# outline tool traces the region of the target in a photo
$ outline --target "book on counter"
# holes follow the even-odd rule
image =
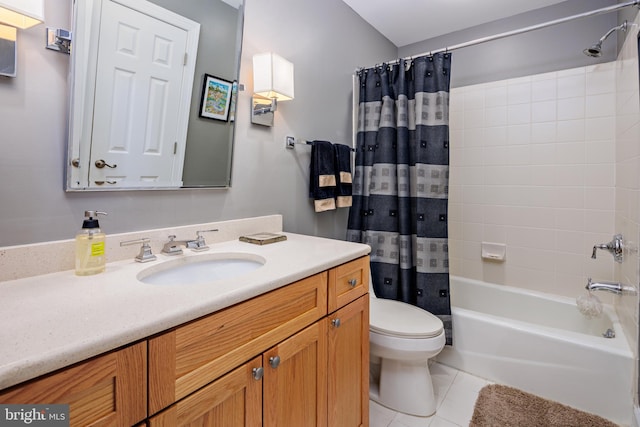
[[[262,232],[249,235],[241,236],[240,235],[239,240],[244,242],[261,245],[273,243],[282,241],[287,240],[286,235],[267,232]]]

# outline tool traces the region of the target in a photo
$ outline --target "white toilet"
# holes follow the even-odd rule
[[[442,321],[434,315],[422,309],[406,303],[387,299],[376,298],[372,285],[370,283],[370,399],[384,406],[399,412],[417,416],[429,416],[436,412],[436,401],[428,365],[428,360],[441,352],[445,344],[445,335]]]

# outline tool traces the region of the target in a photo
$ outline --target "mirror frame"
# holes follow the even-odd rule
[[[91,28],[100,28],[100,10],[103,0],[72,1],[72,18],[73,34],[89,34],[88,37],[74,37],[70,66],[69,77],[67,158],[65,160],[65,179],[64,188],[66,192],[94,192],[117,191],[207,189],[223,189],[231,187],[232,165],[235,135],[235,122],[230,124],[229,137],[229,152],[227,161],[228,171],[225,184],[200,185],[184,185],[180,187],[136,187],[98,188],[76,185],[80,176],[79,159],[90,155],[90,147],[91,133],[98,45],[99,37]],[[245,0],[218,0],[238,9],[238,19],[236,23],[235,75],[234,82],[239,80],[243,36]],[[202,94],[193,89],[191,96],[199,99]],[[201,85],[197,71],[193,79],[196,85]],[[188,112],[188,118],[196,114],[192,106]],[[242,85],[237,84],[238,91],[242,90]]]

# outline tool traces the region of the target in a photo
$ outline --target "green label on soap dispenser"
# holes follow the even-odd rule
[[[94,257],[99,256],[103,256],[105,252],[105,242],[97,242],[91,244],[91,256]]]

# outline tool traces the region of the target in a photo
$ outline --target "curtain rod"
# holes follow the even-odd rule
[[[438,49],[407,57],[401,59],[412,59],[423,56],[436,54],[443,52],[448,52],[459,49],[520,34],[560,24],[582,18],[600,15],[616,11],[631,6],[636,6],[640,5],[640,0],[634,0],[626,2],[566,17],[526,27],[493,35],[484,37]],[[389,64],[399,63],[400,59],[397,59],[384,63]]]

